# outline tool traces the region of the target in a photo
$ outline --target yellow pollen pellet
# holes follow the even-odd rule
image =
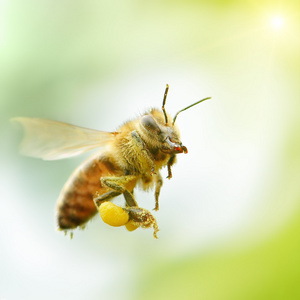
[[[110,202],[105,202],[100,205],[99,210],[100,215],[103,221],[108,225],[116,227],[125,225],[128,222],[129,218],[128,212],[125,211],[120,207]]]
[[[137,228],[141,226],[136,222],[131,220],[129,220],[129,222],[125,224],[127,230],[129,231],[133,231],[137,229]]]

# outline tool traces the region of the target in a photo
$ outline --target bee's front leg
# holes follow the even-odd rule
[[[172,166],[176,163],[176,155],[173,155],[169,160],[167,166],[168,171],[168,175],[167,178],[170,179],[172,178],[172,174],[171,167]]]
[[[158,173],[156,175],[155,182],[156,180],[155,191],[155,206],[154,210],[156,211],[159,210],[159,197],[161,188],[163,184],[163,180],[161,175],[162,174]]]

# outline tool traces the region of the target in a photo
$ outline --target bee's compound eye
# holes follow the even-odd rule
[[[141,123],[144,127],[146,129],[149,131],[154,132],[158,134],[159,134],[161,130],[160,129],[155,121],[152,116],[148,115],[146,115],[141,118]]]
[[[129,216],[128,212],[127,212],[120,207],[110,202],[105,202],[100,205],[99,210],[100,215],[103,221],[107,224],[111,226],[117,227],[125,225],[128,221],[129,220]]]

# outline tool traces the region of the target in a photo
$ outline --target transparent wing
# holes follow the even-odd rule
[[[111,133],[84,128],[61,122],[36,118],[17,117],[11,120],[21,124],[24,128],[25,134],[20,147],[21,153],[27,156],[41,158],[45,160],[55,160],[75,156],[95,148],[102,147],[109,143],[117,133]]]

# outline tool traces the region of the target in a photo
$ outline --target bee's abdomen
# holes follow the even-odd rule
[[[95,194],[101,195],[109,190],[105,187],[101,186],[100,178],[103,177],[120,172],[112,161],[104,155],[100,157],[94,157],[88,160],[82,165],[72,174],[62,190],[57,203],[57,219],[59,228],[63,230],[71,229],[84,224],[98,212],[93,201]]]

